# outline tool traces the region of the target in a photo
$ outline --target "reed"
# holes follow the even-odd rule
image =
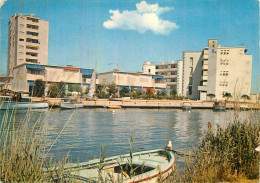
[[[218,126],[216,131],[214,132],[210,130],[204,134],[204,136],[198,147],[194,150],[195,158],[190,156],[186,158],[186,164],[182,174],[175,177],[178,182],[220,182],[247,181],[251,179],[255,180],[259,180],[259,152],[255,151],[255,149],[259,144],[259,131],[260,125],[258,116],[259,112],[253,117],[249,117],[243,121],[236,116],[225,129]]]
[[[62,160],[57,162],[53,161],[49,154],[48,147],[51,145],[47,143],[47,136],[46,131],[47,119],[43,117],[36,119],[37,120],[32,119],[31,111],[32,110],[28,109],[25,115],[24,119],[18,120],[15,118],[16,110],[11,110],[13,111],[6,110],[3,117],[1,121],[0,130],[0,181],[5,182],[51,182],[56,181],[70,180],[66,177],[64,177],[65,173],[69,170],[67,167],[65,171],[64,165],[68,162],[68,157]],[[49,167],[58,167],[54,169]]]

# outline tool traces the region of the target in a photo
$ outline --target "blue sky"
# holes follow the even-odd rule
[[[207,40],[210,38],[217,38],[222,46],[245,46],[248,50],[247,54],[253,54],[252,92],[260,93],[259,32],[259,2],[255,0],[153,0],[146,1],[124,0],[11,0],[0,0],[0,29],[1,33],[0,38],[0,73],[6,73],[7,64],[8,40],[8,21],[12,15],[20,13],[27,14],[31,13],[40,18],[49,21],[49,49],[48,64],[53,65],[64,65],[71,64],[75,66],[94,68],[96,57],[98,61],[98,72],[102,72],[112,70],[118,64],[120,70],[133,72],[141,71],[142,65],[144,61],[150,61],[155,64],[161,61],[168,62],[172,60],[176,61],[182,59],[183,51],[200,51],[207,46]]]

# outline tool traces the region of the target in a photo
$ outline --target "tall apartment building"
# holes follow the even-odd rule
[[[31,64],[31,63],[36,64],[47,65],[48,55],[48,38],[49,24],[47,21],[34,17],[30,14],[29,16],[20,14],[18,15],[14,14],[11,18],[9,22],[8,48],[8,74],[11,75],[13,74],[13,68],[24,63]]]
[[[223,94],[227,93],[231,93],[234,99],[239,99],[243,95],[250,95],[251,85],[252,63],[252,55],[246,55],[247,49],[244,47],[223,47],[219,45],[217,39],[208,39],[208,46],[201,51],[197,52],[184,52],[183,57],[183,91],[183,95],[192,99],[209,100],[208,94],[214,94],[216,100],[223,100]]]
[[[166,89],[168,90],[168,94],[173,93],[177,94],[177,63],[175,63],[172,61],[168,62],[170,63],[165,64],[164,62],[160,62],[156,65],[152,65],[151,62],[144,62],[142,69],[142,73],[145,74],[160,75],[164,77],[166,85],[167,85]]]
[[[177,63],[177,86],[176,88],[178,97],[179,96],[183,96],[182,90],[183,88],[183,78],[182,80],[183,72],[183,60],[178,60]]]
[[[170,61],[170,62],[166,64],[162,62],[161,62],[155,66],[155,74],[158,75],[162,75],[165,79],[167,86],[168,91],[172,93],[177,93],[176,89],[177,83],[177,63]]]

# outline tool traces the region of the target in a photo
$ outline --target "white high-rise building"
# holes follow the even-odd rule
[[[49,25],[48,21],[43,20],[36,17],[33,17],[31,13],[29,16],[20,14],[18,15],[14,14],[11,18],[9,22],[8,48],[8,74],[11,75],[13,74],[13,69],[14,67],[25,63],[47,65],[48,55],[48,37]]]
[[[142,69],[142,73],[145,74],[150,74],[154,75],[155,73],[155,65],[152,65],[150,61],[145,61],[147,62],[144,62]]]
[[[182,94],[183,88],[183,60],[178,60],[177,63],[177,88],[176,86],[177,90],[177,95],[179,96],[183,96],[183,92]]]
[[[251,85],[252,63],[252,55],[246,55],[247,49],[244,47],[223,47],[219,45],[217,39],[208,39],[208,47],[203,48],[203,51],[195,52],[184,52],[183,57],[183,96],[188,97],[191,99],[209,100],[209,94],[214,94],[216,100],[223,100],[223,94],[228,93],[232,94],[233,100],[237,100],[243,95],[250,95]]]

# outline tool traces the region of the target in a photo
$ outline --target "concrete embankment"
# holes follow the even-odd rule
[[[133,100],[135,99],[120,101],[112,101],[104,99],[98,99],[94,101],[82,101],[84,107],[88,108],[93,108],[106,107],[112,105],[118,105],[123,107],[121,108],[182,108],[183,105],[188,105],[192,107],[194,109],[212,109],[213,107],[214,102],[212,101],[203,101],[183,100]],[[249,109],[253,108],[254,109],[260,109],[260,106],[255,103],[234,103],[230,102],[226,105],[227,109],[232,109],[236,107],[242,107],[242,106]],[[51,98],[47,99],[49,106],[54,106],[58,107],[60,105],[61,99],[59,98]]]

